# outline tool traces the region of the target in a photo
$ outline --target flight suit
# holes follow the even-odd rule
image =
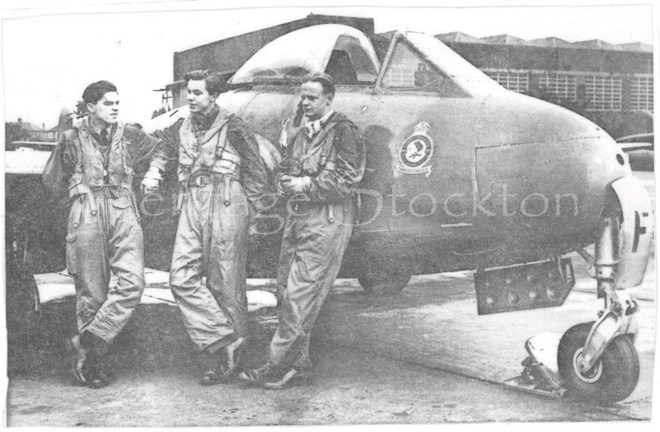
[[[258,144],[241,119],[216,108],[206,118],[206,124],[196,121],[192,116],[178,121],[172,126],[155,134],[168,144],[168,150],[159,161],[155,160],[152,165],[164,170],[167,160],[178,159],[179,196],[178,203],[180,214],[170,272],[170,286],[179,307],[184,324],[192,341],[200,351],[210,346],[219,349],[247,333],[246,265],[250,213],[260,209],[259,199],[269,188],[268,174],[259,155]],[[204,286],[202,276],[207,276]]]
[[[138,127],[119,123],[112,127],[110,138],[105,142],[95,133],[87,116],[75,128],[67,131],[61,136],[58,145],[52,154],[43,174],[44,186],[60,198],[67,190],[70,204],[66,241],[66,253],[67,269],[74,279],[77,299],[76,311],[79,332],[87,331],[109,343],[116,337],[126,324],[139,303],[144,288],[143,239],[135,198],[132,191],[133,167],[146,158],[159,146],[159,141],[147,135]],[[117,286],[109,287],[111,272],[117,277]]]
[[[365,163],[364,151],[357,127],[341,113],[333,113],[317,134],[312,139],[306,134],[304,129],[294,130],[288,138],[287,154],[279,168],[278,175],[311,176],[311,186],[307,193],[286,197],[288,214],[285,223],[277,277],[280,306],[278,314],[279,322],[270,346],[270,363],[281,370],[290,367],[298,369],[310,369],[309,346],[312,327],[341,267],[342,259],[352,233],[355,214],[354,203],[351,188],[362,179]]]

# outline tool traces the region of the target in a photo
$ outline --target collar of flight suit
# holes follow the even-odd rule
[[[202,138],[199,143],[201,146],[213,138],[225,124],[229,119],[231,115],[228,111],[218,108],[216,116],[208,130],[204,134]],[[188,117],[188,121],[192,128],[192,115]]]
[[[95,136],[99,130],[93,127],[91,123],[91,116],[87,114],[79,123],[77,127],[79,134],[82,133],[84,139],[88,139],[94,137],[93,140],[96,144],[97,140]],[[124,125],[123,123],[118,121],[116,124],[110,126],[109,136],[111,137],[111,148],[116,149],[120,142],[123,135]]]
[[[111,140],[113,136],[113,126],[115,125],[110,125],[106,128],[105,129],[99,128],[94,127],[91,123],[91,119],[90,117],[89,124],[91,130],[95,135],[95,137],[101,137],[102,134],[104,130],[105,130],[109,139]]]
[[[330,118],[334,113],[334,110],[330,109],[322,118],[316,120],[310,121],[305,122],[305,132],[309,139],[313,139],[323,128],[328,122]]]
[[[318,120],[325,120],[320,132],[315,135],[313,139],[309,139],[305,132],[304,128],[300,130],[297,136],[302,137],[299,145],[294,147],[292,150],[294,155],[301,163],[304,167],[311,160],[321,153],[326,146],[332,144],[333,141],[328,141],[328,135],[331,134],[334,129],[345,117],[340,113],[333,111]]]
[[[231,115],[227,110],[219,109],[213,122],[210,128],[206,131],[201,139],[197,139],[193,130],[193,123],[192,115],[189,115],[184,121],[179,130],[181,150],[188,155],[189,158],[193,160],[199,156],[200,147],[212,139],[228,121]]]
[[[191,114],[191,120],[194,127],[202,132],[209,130],[213,123],[219,111],[219,105],[214,104],[210,112],[205,114],[198,113],[196,114]]]

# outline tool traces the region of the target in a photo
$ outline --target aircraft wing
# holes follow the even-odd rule
[[[72,301],[75,296],[75,288],[73,279],[65,270],[58,273],[34,274],[37,287],[35,306],[37,309],[49,303],[67,301]],[[176,307],[176,302],[169,287],[169,273],[152,269],[145,268],[145,290],[141,299],[141,304],[164,304]],[[268,291],[260,289],[249,289],[247,292],[248,312],[253,312],[265,308],[277,306],[277,300],[274,294]],[[270,281],[266,280],[251,279],[249,285],[253,288],[271,285]],[[111,286],[116,285],[117,279],[113,276],[110,282]]]
[[[8,175],[41,175],[52,151],[37,150],[37,149],[26,147],[20,147],[15,150],[5,152],[5,173]]]
[[[637,150],[653,150],[654,146],[654,133],[642,133],[621,137],[616,139],[617,143],[624,152],[629,152]]]
[[[641,150],[653,150],[654,146],[652,143],[634,142],[630,142],[628,143],[618,143],[619,147],[625,152],[627,153],[632,151]]]

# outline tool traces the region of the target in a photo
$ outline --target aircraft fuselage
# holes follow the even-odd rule
[[[343,275],[354,276],[365,265],[375,264],[388,268],[401,266],[414,274],[468,269],[533,261],[569,252],[594,242],[607,188],[611,182],[630,173],[627,160],[610,137],[593,123],[563,108],[535,99],[503,90],[486,96],[441,97],[432,92],[374,91],[373,87],[339,87],[332,107],[345,114],[359,126],[365,140],[367,155],[367,171],[360,187],[360,223],[356,228],[345,259]],[[255,132],[277,145],[283,120],[294,113],[298,102],[297,87],[289,85],[263,85],[222,95],[218,103],[235,112],[250,124]]]

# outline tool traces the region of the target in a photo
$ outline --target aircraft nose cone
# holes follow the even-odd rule
[[[475,149],[477,183],[479,198],[486,201],[501,223],[538,237],[540,241],[573,236],[574,239],[588,241],[598,221],[608,185],[618,178],[631,174],[627,158],[609,135],[592,122],[566,109],[529,97],[507,92],[507,94],[487,100],[482,109],[482,121],[478,122],[478,144]]]

